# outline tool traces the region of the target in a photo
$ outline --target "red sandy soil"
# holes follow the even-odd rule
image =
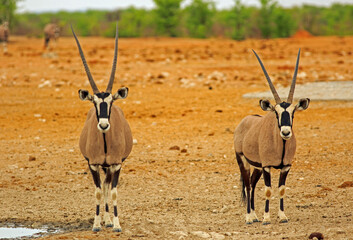
[[[118,190],[119,196],[118,209],[123,232],[114,234],[110,228],[97,233],[91,232],[95,208],[94,187],[87,165],[78,148],[78,139],[91,103],[80,101],[77,92],[80,88],[91,90],[73,38],[60,38],[53,54],[43,52],[43,40],[11,36],[8,55],[0,52],[0,157],[0,212],[0,222],[2,226],[12,223],[35,227],[47,226],[62,230],[62,232],[41,237],[45,239],[182,239],[201,239],[191,232],[217,233],[213,239],[239,239],[307,239],[312,232],[320,232],[328,239],[353,239],[353,189],[351,184],[343,184],[353,180],[353,101],[312,101],[308,109],[295,115],[294,129],[297,139],[297,150],[292,169],[287,180],[288,189],[285,201],[286,214],[290,221],[281,225],[277,218],[279,201],[277,188],[279,172],[273,169],[272,182],[274,193],[270,207],[272,224],[264,226],[260,223],[245,225],[245,208],[240,205],[239,170],[235,160],[233,145],[233,131],[242,118],[250,114],[264,114],[258,105],[259,99],[243,99],[242,95],[249,92],[268,90],[267,82],[251,49],[255,49],[261,57],[275,85],[289,86],[292,77],[298,48],[302,49],[301,59],[297,84],[318,81],[352,81],[353,51],[353,37],[322,37],[237,41],[213,39],[208,40],[151,38],[143,39],[120,39],[118,67],[114,91],[123,86],[129,86],[129,97],[115,103],[123,109],[137,143],[123,166]],[[105,89],[110,74],[114,45],[113,38],[80,38],[93,76],[100,89]],[[255,199],[258,217],[262,218],[264,207],[263,179],[259,180]],[[181,150],[168,150],[176,145]]]

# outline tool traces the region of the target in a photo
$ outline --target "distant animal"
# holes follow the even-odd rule
[[[60,29],[57,24],[53,23],[49,23],[51,24],[47,24],[44,29],[44,35],[45,41],[44,46],[47,50],[49,47],[49,43],[51,39],[56,43],[56,41],[59,37],[60,33]]]
[[[6,52],[7,52],[7,46],[9,35],[9,31],[8,22],[5,21],[1,26],[0,24],[0,41],[3,42],[3,51]]]
[[[117,206],[117,185],[122,164],[129,155],[132,149],[132,135],[130,127],[120,107],[113,105],[114,100],[127,98],[128,92],[128,87],[120,88],[117,92],[112,94],[112,90],[116,68],[117,61],[118,41],[118,28],[116,28],[115,48],[113,64],[109,82],[105,92],[100,92],[93,79],[86,61],[78,39],[71,25],[72,32],[75,38],[84,67],[90,84],[93,90],[93,96],[86,90],[79,90],[79,99],[91,101],[94,105],[89,111],[79,141],[79,147],[83,156],[87,160],[96,188],[95,192],[96,204],[96,212],[92,231],[101,231],[100,203],[102,196],[102,189],[99,171],[101,167],[105,173],[105,180],[103,186],[103,190],[105,210],[103,219],[106,227],[113,227],[113,231],[118,232],[122,231],[119,221]],[[114,212],[113,224],[109,216],[108,197],[110,184],[111,186],[111,198],[113,202]]]
[[[281,100],[261,60],[253,49],[253,51],[261,66],[276,102],[273,106],[269,100],[260,100],[260,107],[265,111],[270,111],[265,116],[253,115],[245,117],[235,129],[234,138],[234,145],[236,158],[241,172],[242,192],[242,198],[244,202],[246,197],[246,223],[249,224],[259,221],[255,212],[254,196],[256,185],[263,172],[265,187],[265,210],[263,220],[263,224],[270,224],[269,201],[272,195],[270,168],[280,169],[279,188],[280,205],[278,215],[281,223],[289,221],[284,213],[284,203],[283,198],[285,194],[285,184],[287,176],[292,165],[293,158],[296,150],[296,139],[292,130],[294,113],[299,110],[304,110],[308,108],[310,101],[309,97],[300,99],[298,104],[292,104],[295,87],[300,55],[300,49],[299,49],[294,73],[288,97],[286,101]],[[250,176],[250,165],[254,168]]]

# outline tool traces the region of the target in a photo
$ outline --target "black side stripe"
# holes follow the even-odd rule
[[[256,167],[261,168],[262,168],[262,164],[260,163],[255,162],[250,160],[244,155],[243,155],[249,164]]]

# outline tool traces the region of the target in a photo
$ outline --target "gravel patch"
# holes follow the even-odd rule
[[[337,81],[335,82],[318,82],[308,83],[300,85],[296,85],[294,96],[295,99],[305,98],[309,98],[312,100],[331,100],[353,101],[353,81]],[[271,99],[274,97],[270,91],[262,92],[248,93],[243,95],[244,98],[266,98]],[[276,89],[279,95],[285,99],[288,95],[289,91],[289,87],[285,88],[281,87]]]

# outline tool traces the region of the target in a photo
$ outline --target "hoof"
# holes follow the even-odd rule
[[[122,229],[120,228],[115,228],[114,227],[113,232],[122,232]]]
[[[263,221],[262,225],[263,224],[264,225],[268,225],[272,222],[268,221]]]
[[[288,219],[283,219],[279,221],[281,222],[279,223],[288,223]]]
[[[254,219],[253,222],[261,222],[257,219]]]
[[[102,229],[99,227],[95,227],[91,230],[94,232],[98,232]]]
[[[246,223],[247,225],[251,225],[253,223],[251,221],[247,221]]]
[[[105,227],[109,228],[113,227],[113,224],[109,223],[111,224],[106,224]]]

